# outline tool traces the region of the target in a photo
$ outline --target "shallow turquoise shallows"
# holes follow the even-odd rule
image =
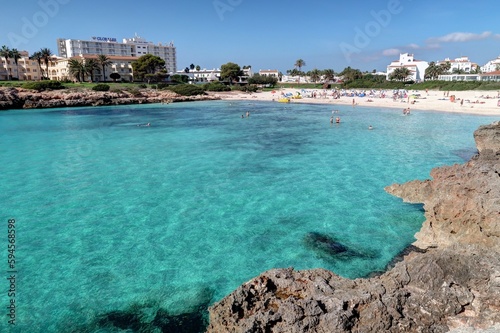
[[[3,278],[0,298],[3,310],[0,331],[8,331],[6,308],[10,299],[7,294],[7,220],[16,219],[16,330],[20,332],[62,332],[91,321],[103,313],[123,309],[135,303],[157,301],[172,312],[182,313],[200,295],[210,290],[211,302],[219,300],[243,283],[267,269],[292,266],[297,269],[326,268],[348,278],[362,277],[383,269],[394,256],[412,242],[424,219],[423,206],[407,204],[383,191],[385,186],[415,179],[427,179],[433,167],[462,163],[476,152],[472,133],[479,125],[498,120],[493,117],[415,111],[409,116],[403,116],[401,110],[339,106],[224,101],[154,105],[10,111],[0,113],[0,217],[3,225],[0,237]],[[348,249],[349,256],[338,256],[306,241],[312,232],[326,235]],[[329,124],[333,109],[337,109],[341,124]],[[248,110],[251,116],[241,118]]]

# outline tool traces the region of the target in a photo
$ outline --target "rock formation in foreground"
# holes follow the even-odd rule
[[[119,105],[128,104],[139,104],[169,102],[175,102],[205,100],[216,100],[221,98],[215,95],[182,96],[167,90],[143,90],[130,92],[126,90],[113,92],[105,92],[93,91],[89,89],[69,89],[37,92],[37,91],[18,88],[0,88],[0,110],[68,107],[89,106]]]
[[[210,323],[207,332],[298,332],[445,332],[455,329],[473,328],[477,330],[500,326],[500,121],[494,124],[480,127],[474,134],[479,153],[466,164],[433,169],[431,173],[433,180],[415,181],[400,185],[396,184],[385,188],[388,192],[412,203],[424,203],[426,221],[416,235],[417,241],[413,244],[420,250],[411,252],[390,270],[379,276],[366,279],[351,280],[342,278],[329,271],[320,269],[295,272],[292,268],[270,270],[249,281],[210,308]]]

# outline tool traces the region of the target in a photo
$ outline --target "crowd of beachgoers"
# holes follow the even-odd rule
[[[487,115],[500,115],[500,92],[494,91],[477,91],[473,90],[465,91],[414,90],[400,89],[310,89],[287,88],[255,93],[229,93],[220,95],[221,99],[238,100],[245,100],[251,98],[257,100],[291,103],[316,103],[374,107],[403,109],[411,106],[412,110],[421,110],[451,112]]]

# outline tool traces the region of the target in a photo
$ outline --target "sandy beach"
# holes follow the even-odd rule
[[[318,89],[314,90],[292,89],[277,89],[273,91],[250,93],[237,92],[217,93],[219,97],[225,100],[248,100],[271,101],[278,103],[278,100],[284,96],[296,96],[300,94],[301,98],[290,98],[290,103],[312,103],[334,105],[346,105],[353,106],[353,99],[356,107],[366,107],[393,108],[402,110],[409,107],[411,112],[421,110],[449,112],[483,115],[500,115],[500,100],[499,96],[500,92],[494,91],[451,91],[447,92],[431,90],[427,92],[423,91],[409,91],[401,97],[394,99],[392,90],[386,90],[385,98],[380,97],[381,90],[376,90],[374,94],[370,95],[370,90],[355,89],[354,91],[360,92],[365,91],[366,95],[364,97],[354,96],[341,96],[335,99],[332,95],[332,90],[326,90]],[[345,91],[350,94],[351,90]],[[313,96],[316,91],[316,97]]]

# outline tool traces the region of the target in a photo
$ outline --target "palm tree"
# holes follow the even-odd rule
[[[17,76],[18,81],[19,79],[19,73],[18,60],[22,58],[21,53],[20,55],[19,51],[15,48],[11,50],[11,59],[12,57],[16,66]]]
[[[325,82],[329,82],[333,80],[334,80],[335,73],[334,72],[332,69],[325,69],[323,72]]]
[[[299,73],[299,83],[300,81],[300,72],[302,67],[307,65],[306,64],[305,61],[301,59],[298,59],[295,63],[294,67],[298,67]]]
[[[426,68],[424,76],[425,79],[430,79],[432,80],[438,77],[439,75],[439,68],[433,60],[432,62],[430,62],[428,67]]]
[[[309,74],[311,79],[315,84],[320,78],[320,72],[319,70],[315,68],[316,69],[313,69]]]
[[[69,74],[75,77],[78,81],[79,82],[81,82],[84,77],[85,70],[83,62],[80,61],[76,59],[70,59],[68,62],[68,68]]]
[[[480,67],[478,66],[474,67],[470,72],[470,74],[481,74],[482,72]]]
[[[44,60],[46,68],[46,78],[49,79],[49,71],[48,66],[49,68],[49,63],[50,59],[53,55],[50,49],[48,48],[43,48],[40,50],[41,58]]]
[[[402,81],[406,81],[409,76],[411,75],[411,71],[408,68],[404,67],[398,67],[400,68],[396,68],[389,76],[389,79],[393,80]]]
[[[11,58],[12,51],[6,46],[4,44],[0,50],[0,57],[4,57],[5,59],[5,66],[7,74],[8,80],[12,79],[11,78],[11,74],[9,72],[8,63],[8,59]]]
[[[465,70],[459,68],[455,68],[452,70],[452,74],[465,74]]]
[[[98,69],[99,69],[99,65],[97,61],[94,59],[86,59],[84,65],[85,73],[89,74],[91,79],[91,82],[94,82],[94,71]]]
[[[345,68],[339,75],[343,77],[343,81],[354,81],[363,77],[363,76],[360,70],[358,69],[354,69],[349,66]]]
[[[41,52],[37,51],[39,52],[34,52],[30,58],[30,59],[35,60],[37,61],[41,75],[42,78],[43,76],[43,70],[41,66],[42,56]]]
[[[451,64],[448,60],[446,63],[443,63],[439,65],[441,70],[440,75],[443,74],[447,73],[450,69],[451,68]]]
[[[195,68],[195,66],[192,62],[189,67],[190,71],[193,71]],[[194,73],[193,76],[193,83],[195,81],[194,77]]]
[[[102,67],[103,77],[103,81],[106,82],[105,67],[111,65],[112,63],[109,58],[105,55],[99,55],[97,59],[98,64]]]
[[[199,71],[200,71],[201,67],[198,65],[196,65],[196,70]]]

